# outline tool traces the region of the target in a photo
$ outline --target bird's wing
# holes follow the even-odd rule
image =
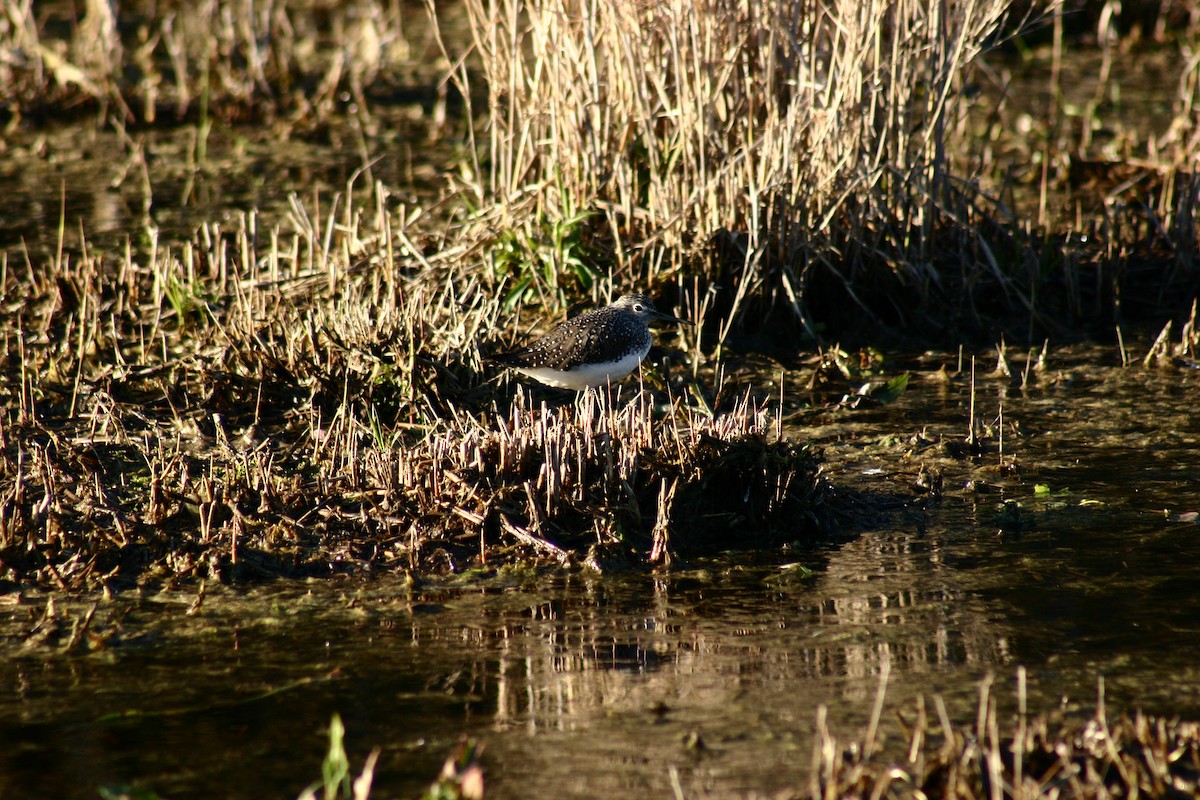
[[[617,334],[620,320],[617,316],[606,314],[578,332],[581,342],[580,346],[572,348],[560,369],[569,369],[586,364],[615,360],[625,353]]]

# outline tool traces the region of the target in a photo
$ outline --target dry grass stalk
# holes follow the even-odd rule
[[[821,4],[803,0],[750,4],[735,0],[659,3],[577,3],[558,0],[469,0],[468,7],[489,93],[487,154],[492,168],[479,189],[482,202],[494,205],[503,227],[530,210],[553,219],[587,208],[598,213],[593,230],[611,243],[613,277],[626,282],[674,275],[699,255],[709,280],[735,279],[723,308],[736,314],[755,295],[798,306],[813,265],[824,264],[847,281],[884,251],[897,272],[911,272],[930,260],[936,228],[965,212],[946,155],[965,69],[1003,22],[1007,4],[998,0],[967,0],[932,6],[918,2]]]
[[[874,746],[870,731],[861,747],[847,747],[829,732],[823,707],[819,709],[809,798],[882,797],[1007,798],[1014,800],[1038,800],[1043,798],[1190,797],[1200,792],[1200,724],[1134,714],[1110,721],[1105,711],[1103,683],[1096,712],[1089,720],[1052,722],[1047,716],[1028,717],[1023,693],[1018,699],[1018,712],[1010,728],[1001,722],[990,677],[981,684],[977,718],[972,725],[953,725],[940,698],[934,698],[938,724],[931,723],[922,697],[911,722],[900,717],[909,737],[906,760],[889,764]],[[880,709],[878,703],[871,727],[875,727]],[[1023,669],[1018,684],[1024,685]]]

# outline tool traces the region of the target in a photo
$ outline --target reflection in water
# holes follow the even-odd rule
[[[489,598],[470,623],[454,625],[454,614],[422,618],[413,626],[413,640],[426,647],[454,638],[479,655],[468,671],[478,678],[469,691],[484,700],[480,722],[500,737],[490,747],[504,754],[501,773],[512,796],[521,794],[521,780],[561,778],[560,796],[588,796],[602,786],[614,791],[667,789],[662,764],[679,761],[685,736],[695,731],[706,744],[705,760],[680,768],[706,783],[716,768],[726,789],[794,785],[801,777],[795,761],[805,750],[818,703],[835,708],[842,733],[856,733],[865,720],[883,663],[892,664],[894,702],[906,701],[964,671],[974,679],[1010,663],[1005,629],[968,601],[951,576],[940,580],[926,545],[904,534],[874,534],[817,555],[828,567],[814,580],[781,581],[778,565],[755,557],[717,559],[660,579],[568,577],[528,598],[519,591]],[[958,694],[958,710],[969,714],[975,686],[968,682]],[[619,773],[599,778],[609,760]],[[636,754],[646,759],[642,767],[625,763]],[[787,743],[780,749],[762,750],[772,740]],[[766,766],[775,777],[763,784]],[[439,598],[450,609],[454,600]]]
[[[805,785],[816,708],[826,705],[835,735],[861,736],[884,664],[891,669],[884,734],[894,756],[902,744],[893,711],[914,715],[918,697],[940,694],[955,721],[974,719],[978,681],[992,672],[1002,716],[1013,708],[1016,665],[1028,668],[1031,710],[1091,711],[1098,679],[1104,678],[1110,707],[1200,717],[1200,536],[1171,515],[1194,509],[1200,430],[1190,408],[1200,376],[1075,369],[1072,380],[1020,395],[995,384],[979,389],[978,407],[1005,402],[1005,417],[1021,427],[1006,445],[1022,467],[1020,478],[998,480],[994,456],[955,462],[940,447],[905,457],[842,444],[878,440],[878,431],[916,430],[949,438],[962,428],[965,389],[922,390],[919,378],[894,407],[840,416],[821,427],[834,483],[904,494],[922,457],[941,459],[947,496],[915,520],[899,514],[889,525],[811,552],[725,553],[658,575],[503,575],[411,587],[384,579],[365,584],[329,581],[212,591],[197,615],[187,616],[193,597],[119,598],[99,603],[88,634],[107,644],[88,655],[57,652],[89,604],[59,604],[59,637],[47,635],[45,599],[29,598],[7,605],[2,628],[9,648],[0,670],[8,701],[0,707],[0,795],[7,797],[94,797],[98,784],[136,783],[173,798],[293,796],[319,773],[324,727],[335,710],[343,716],[356,764],[375,746],[383,748],[376,779],[381,796],[419,794],[463,731],[484,740],[490,797],[525,797],[535,784],[546,797],[671,796],[675,779],[688,796],[745,796]],[[1020,502],[1025,523],[1017,535],[998,527],[999,505]]]
[[[785,698],[797,683],[838,679],[843,701],[858,702],[871,697],[885,661],[900,682],[958,667],[1001,667],[1011,662],[1005,628],[961,601],[965,593],[950,580],[938,580],[936,566],[913,555],[927,548],[902,535],[895,538],[871,535],[827,555],[827,568],[814,582],[779,588],[771,585],[780,572],[774,565],[741,564],[731,570],[728,562],[663,580],[623,581],[613,586],[597,580],[581,591],[564,584],[562,601],[542,603],[521,614],[502,613],[491,618],[491,635],[497,638],[496,726],[519,726],[530,732],[570,729],[580,719],[614,710],[645,711],[660,704],[716,711],[751,691],[765,698],[782,687]]]

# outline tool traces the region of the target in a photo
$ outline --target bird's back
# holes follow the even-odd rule
[[[567,370],[585,365],[619,361],[623,358],[636,353],[640,360],[650,348],[651,338],[647,325],[621,309],[610,306],[591,311],[561,323],[544,336],[523,349],[496,357],[492,360],[511,366]]]

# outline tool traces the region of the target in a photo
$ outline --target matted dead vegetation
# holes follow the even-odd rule
[[[251,216],[233,234],[206,227],[196,247],[151,249],[145,257],[68,256],[41,272],[5,271],[5,295],[23,298],[2,312],[13,335],[2,400],[8,412],[0,437],[0,557],[9,580],[74,589],[194,579],[385,570],[455,570],[531,557],[603,567],[665,562],[679,549],[802,539],[829,530],[838,511],[812,452],[783,438],[778,415],[745,396],[713,413],[693,398],[717,399],[707,390],[644,387],[544,404],[509,383],[498,387],[482,366],[481,353],[504,334],[499,300],[475,271],[456,269],[464,254],[430,241],[417,227],[391,229],[403,245],[385,265],[362,262],[361,226],[390,221],[351,207],[319,224],[297,203],[289,233],[258,249]]]
[[[779,348],[820,333],[812,306],[838,296],[829,315],[905,323],[921,318],[946,331],[998,304],[1021,313],[1034,330],[1106,292],[1118,295],[1142,258],[1171,253],[1154,291],[1169,297],[1195,285],[1196,139],[1181,132],[1155,139],[1158,204],[1121,207],[1087,239],[1056,239],[1012,211],[986,183],[999,163],[974,145],[979,111],[973,66],[1013,28],[1002,0],[919,3],[577,3],[540,0],[465,3],[468,32],[458,44],[436,30],[416,56],[396,4],[201,4],[139,19],[137,4],[48,4],[11,1],[0,25],[6,124],[17,127],[69,109],[119,129],[171,118],[195,126],[198,149],[213,118],[275,124],[280,137],[344,111],[361,121],[440,47],[447,82],[427,87],[429,135],[459,131],[462,145],[437,198],[401,201],[384,185],[348,186],[338,198],[293,200],[287,213],[268,221],[252,212],[203,225],[183,240],[162,240],[149,218],[120,253],[61,247],[48,258],[17,250],[0,255],[5,341],[0,438],[0,558],[9,580],[73,589],[206,576],[312,574],[342,569],[455,569],[524,552],[559,560],[658,562],[719,529],[806,535],[847,510],[819,479],[815,456],[781,435],[775,389],[725,385],[723,356],[732,331],[764,330]],[[622,404],[544,407],[486,371],[481,356],[562,318],[568,307],[636,287],[700,324],[677,338],[671,366]],[[1182,67],[1173,120],[1194,120],[1197,61]],[[447,121],[448,86],[456,85],[463,114]],[[1047,286],[1067,287],[1047,302]]]

